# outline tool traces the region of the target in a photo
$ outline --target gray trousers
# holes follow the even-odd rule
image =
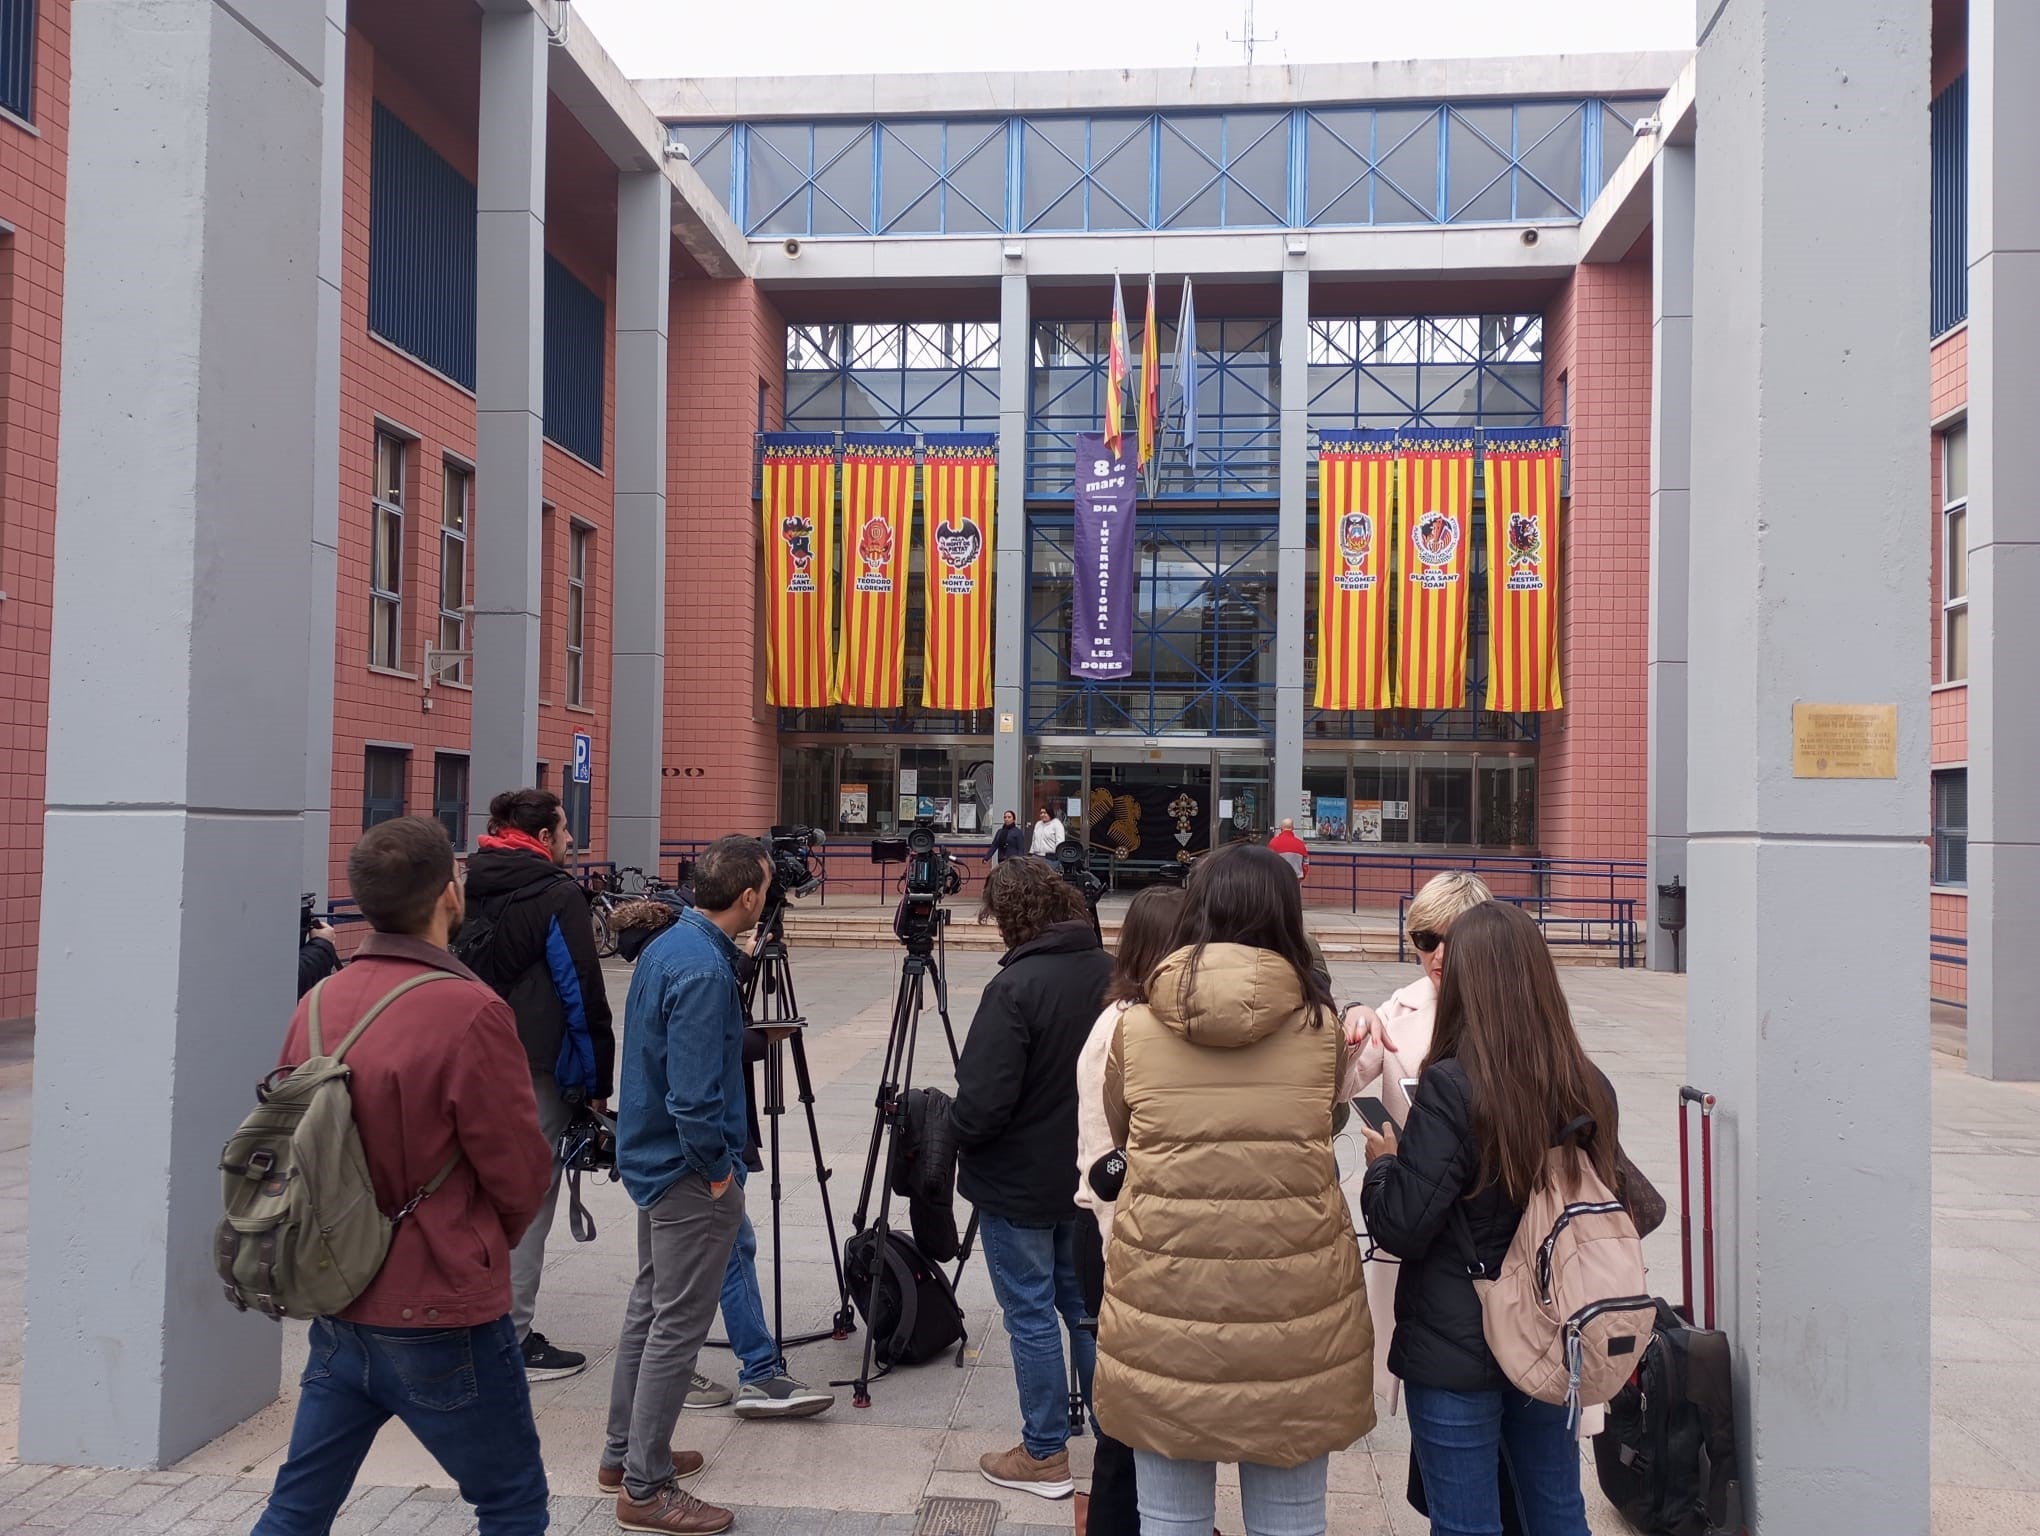
[[[672,1441],[700,1353],[717,1311],[724,1277],[744,1214],[744,1186],[734,1180],[718,1200],[700,1176],[689,1172],[638,1216],[638,1274],[629,1298],[614,1371],[603,1463],[624,1468],[624,1486],[633,1499],[644,1500],[673,1479]]]
[[[510,1257],[511,1317],[520,1345],[531,1330],[543,1268],[547,1238],[554,1219],[562,1174],[555,1160],[548,1189],[532,1223]],[[572,1115],[551,1073],[534,1070],[532,1077],[540,1127],[549,1148],[555,1148]]]

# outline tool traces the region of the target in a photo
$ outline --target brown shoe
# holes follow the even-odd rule
[[[674,1451],[672,1457],[675,1478],[685,1479],[697,1474],[705,1467],[705,1459],[701,1453],[690,1451]],[[622,1490],[625,1470],[619,1466],[601,1465],[598,1470],[597,1479],[599,1487],[605,1492],[613,1493]]]
[[[643,1501],[633,1500],[626,1491],[617,1495],[616,1514],[617,1526],[626,1531],[651,1533],[655,1536],[719,1536],[735,1524],[735,1515],[729,1510],[710,1505],[672,1484],[668,1484]]]
[[[1021,1445],[1005,1452],[984,1455],[980,1461],[981,1474],[989,1482],[997,1486],[1028,1492],[1044,1498],[1057,1500],[1070,1497],[1074,1490],[1067,1451],[1063,1450],[1046,1459],[1036,1459]]]

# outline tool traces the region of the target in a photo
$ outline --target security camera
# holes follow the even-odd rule
[[[665,146],[664,154],[667,159],[682,162],[690,162],[692,153],[684,142],[677,140],[669,140]]]
[[[1641,139],[1650,137],[1660,132],[1662,126],[1660,116],[1653,114],[1640,119],[1635,123],[1633,131],[1636,138]]]
[[[1521,241],[1526,246],[1534,246],[1540,241],[1540,232],[1535,228],[1527,228],[1521,232]]]
[[[796,259],[801,253],[801,242],[796,238],[789,237],[784,242],[783,248],[787,258]]]

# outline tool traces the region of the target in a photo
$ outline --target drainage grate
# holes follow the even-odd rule
[[[996,1501],[945,1497],[925,1498],[919,1509],[913,1536],[993,1536],[1000,1514],[1000,1506]]]

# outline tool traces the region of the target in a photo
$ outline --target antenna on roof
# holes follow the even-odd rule
[[[1265,36],[1257,35],[1255,31],[1255,0],[1245,0],[1243,35],[1236,37],[1228,33],[1227,40],[1240,45],[1243,50],[1244,64],[1253,65],[1256,45],[1262,42],[1271,42],[1279,40],[1279,31]]]

